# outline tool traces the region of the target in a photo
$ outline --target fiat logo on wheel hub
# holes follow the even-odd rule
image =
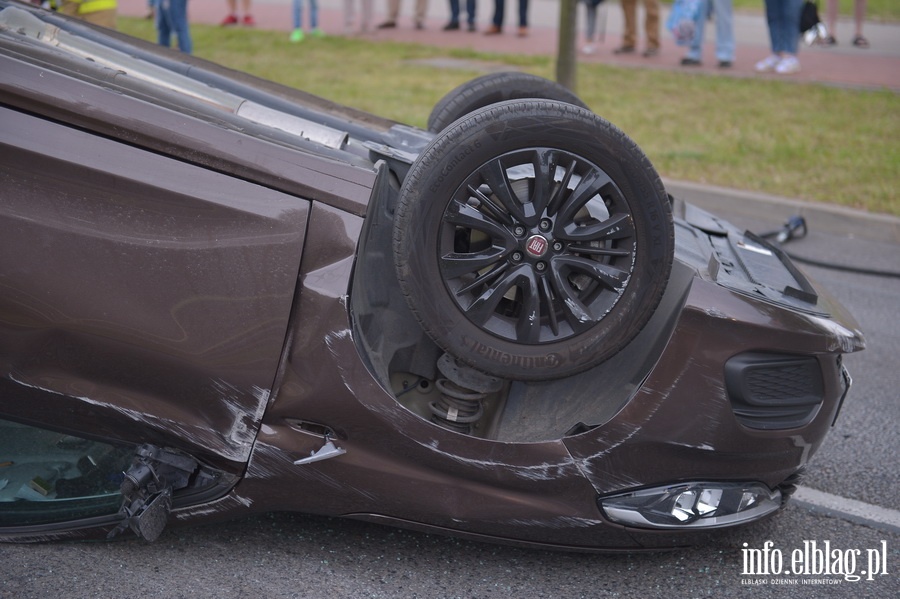
[[[534,235],[527,240],[525,248],[527,253],[532,257],[539,258],[545,254],[549,246],[548,241],[542,236],[538,235]]]

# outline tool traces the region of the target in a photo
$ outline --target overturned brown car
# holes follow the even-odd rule
[[[304,511],[487,540],[583,550],[668,547],[688,543],[714,529],[758,520],[782,508],[838,414],[851,382],[840,359],[865,345],[853,319],[812,284],[775,245],[669,196],[650,162],[628,137],[550,81],[513,73],[486,76],[454,90],[435,107],[428,131],[407,127],[25,5],[0,0],[0,494],[0,539],[15,541],[103,537],[129,533],[155,540],[165,527],[275,510]]]

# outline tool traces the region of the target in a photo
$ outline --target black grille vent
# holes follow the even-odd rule
[[[747,427],[766,430],[793,428],[805,425],[813,418],[824,398],[824,388],[822,370],[816,358],[808,356],[796,356],[753,352],[738,355],[730,359],[725,365],[725,378],[727,391],[735,414],[739,421]]]
[[[819,367],[814,360],[812,364],[808,363],[752,369],[747,372],[747,386],[752,397],[761,402],[777,402],[784,399],[806,397],[815,386],[815,376]]]

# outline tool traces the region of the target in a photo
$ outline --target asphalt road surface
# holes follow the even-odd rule
[[[285,514],[269,514],[222,524],[166,531],[157,542],[65,543],[0,546],[0,598],[145,598],[464,598],[720,597],[724,596],[885,598],[900,596],[900,529],[894,521],[900,501],[896,458],[900,443],[900,367],[900,280],[810,266],[803,268],[850,308],[868,337],[868,350],[845,359],[855,383],[839,419],[820,452],[813,459],[804,486],[886,510],[889,519],[860,521],[837,510],[823,510],[809,504],[793,504],[772,519],[725,533],[709,546],[651,554],[595,555],[546,552],[475,543],[344,520]],[[865,227],[857,224],[837,233],[810,218],[808,237],[785,245],[791,253],[829,263],[900,272],[900,243],[867,236]],[[755,205],[731,202],[720,205],[716,212],[757,233],[780,227],[782,216]],[[758,568],[748,573],[746,559],[752,549],[771,567],[767,575]],[[785,575],[774,570],[789,567],[798,556],[811,574]],[[809,555],[827,556],[832,575],[819,574]]]

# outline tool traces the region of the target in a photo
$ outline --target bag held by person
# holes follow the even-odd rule
[[[805,43],[810,46],[819,40],[823,40],[828,37],[827,27],[822,23],[818,13],[818,6],[816,1],[812,0],[806,0],[803,5],[801,11],[799,28]]]
[[[812,29],[821,22],[818,12],[818,7],[816,2],[812,0],[805,0],[801,9],[800,23],[799,28],[801,34],[806,32]]]
[[[698,22],[700,18],[701,6],[701,0],[674,0],[671,11],[665,27],[673,33],[677,45],[686,46],[690,44],[694,37]]]

